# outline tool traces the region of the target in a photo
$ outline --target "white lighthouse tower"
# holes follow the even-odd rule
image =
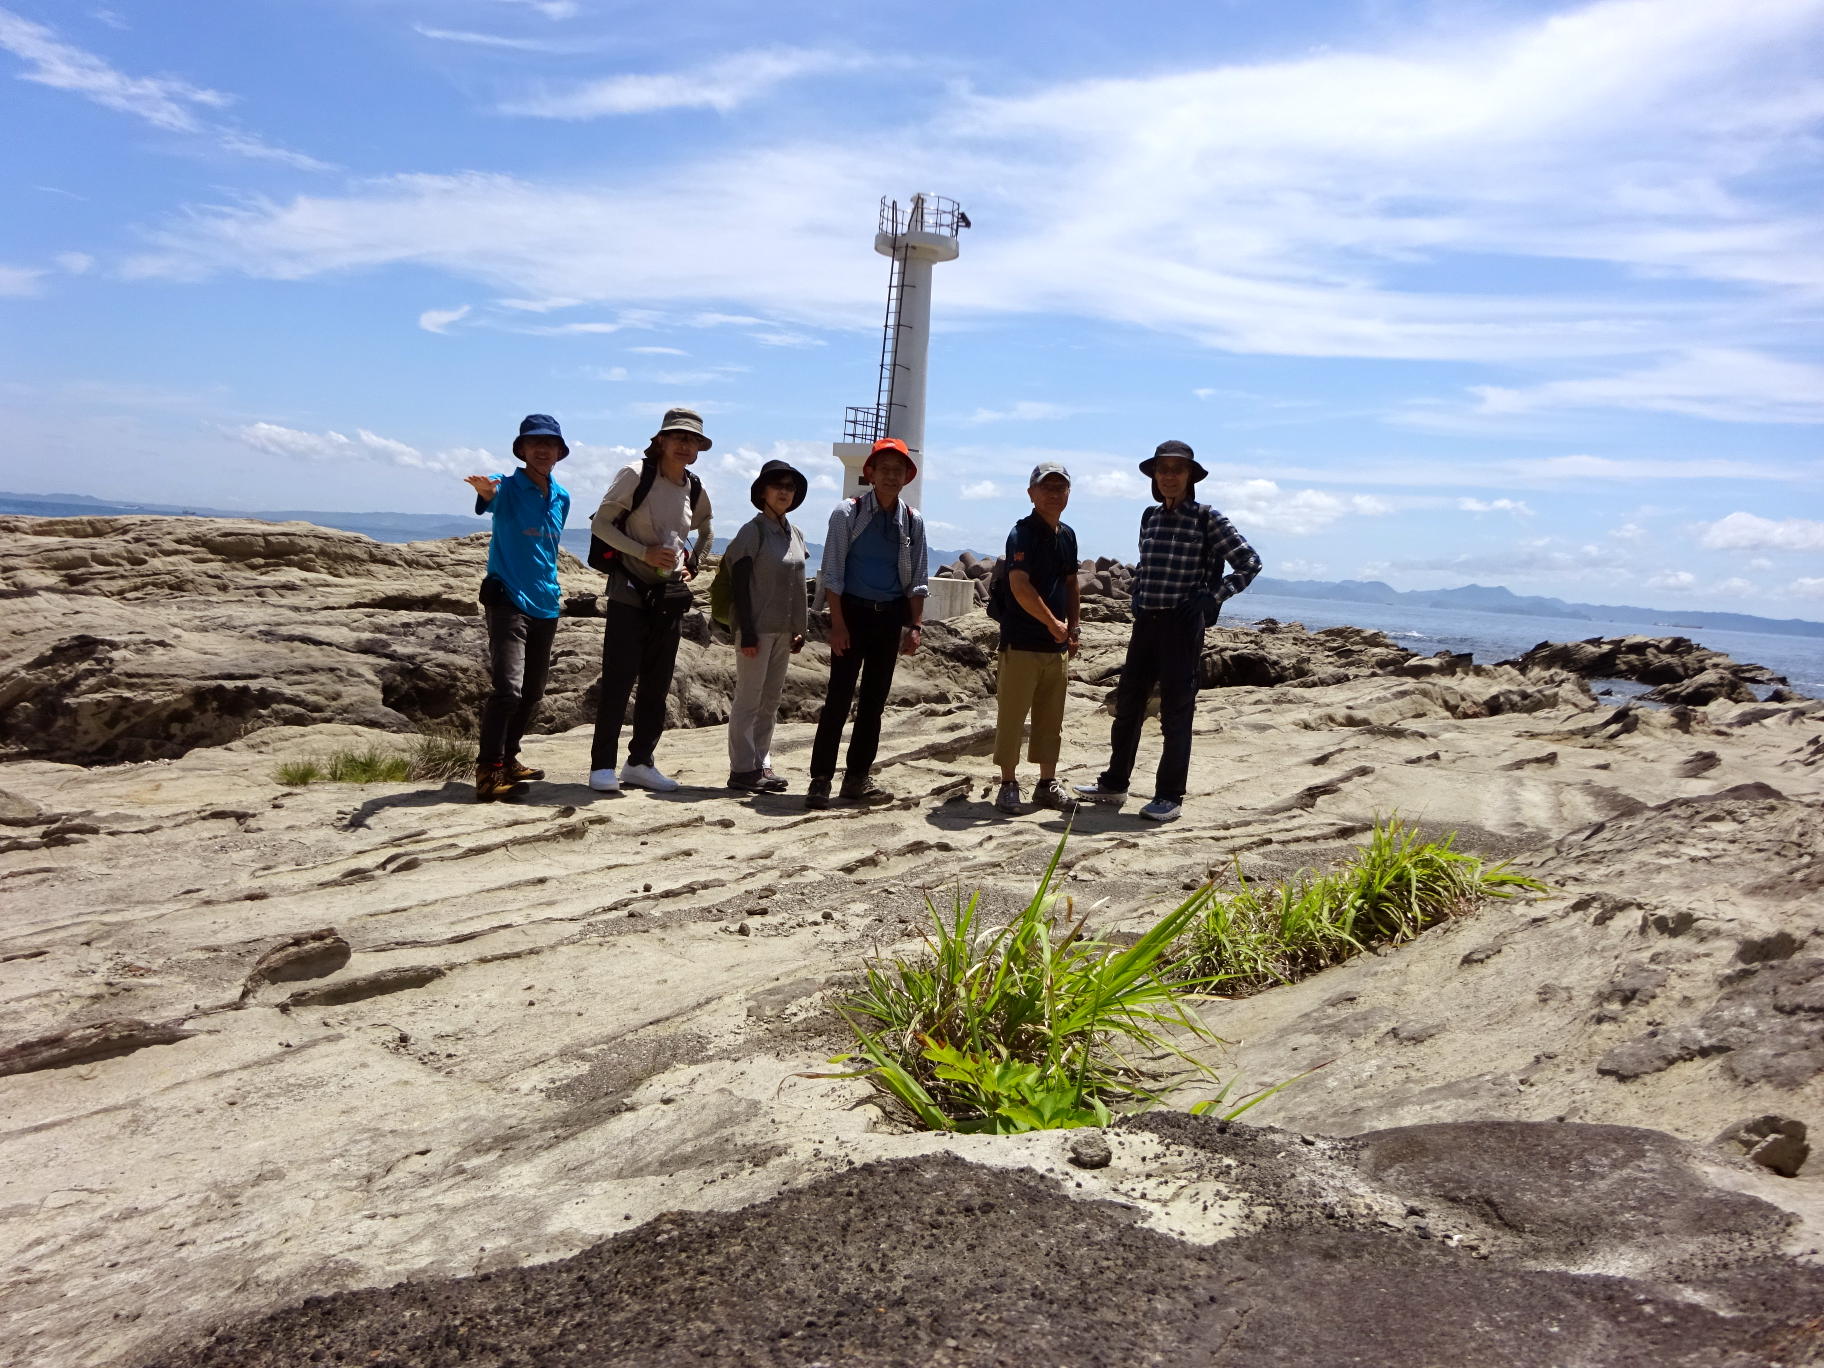
[[[873,443],[883,436],[904,440],[921,474],[901,495],[914,507],[920,507],[925,464],[924,441],[932,266],[958,257],[958,232],[970,222],[955,201],[919,192],[904,209],[898,202],[882,198],[875,249],[891,261],[876,402],[871,406],[846,409],[844,440],[833,444],[833,452],[845,467],[844,496],[860,494],[862,468]]]

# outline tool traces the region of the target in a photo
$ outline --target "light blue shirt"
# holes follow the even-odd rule
[[[542,492],[522,469],[501,476],[492,500],[477,499],[476,514],[490,514],[493,522],[486,570],[505,584],[517,610],[529,617],[551,620],[560,616],[561,602],[557,568],[560,539],[570,506],[570,494],[552,479],[547,490]]]
[[[871,519],[851,545],[847,561],[844,592],[869,601],[885,602],[905,596],[906,590],[901,583],[899,567],[900,551],[900,532],[894,520],[878,516]]]

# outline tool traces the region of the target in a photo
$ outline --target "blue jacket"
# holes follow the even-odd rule
[[[529,617],[545,619],[559,618],[561,605],[557,569],[560,540],[570,506],[570,493],[551,479],[548,491],[541,491],[522,469],[501,476],[492,500],[477,496],[475,513],[492,515],[492,528],[487,567],[488,574],[503,581],[517,610]]]

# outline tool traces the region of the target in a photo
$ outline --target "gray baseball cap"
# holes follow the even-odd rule
[[[1056,475],[1062,478],[1068,486],[1071,482],[1071,476],[1063,464],[1052,460],[1035,465],[1028,482],[1029,487],[1037,485],[1048,476]]]

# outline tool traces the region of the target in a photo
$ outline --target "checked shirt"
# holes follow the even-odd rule
[[[1187,499],[1171,509],[1157,503],[1142,512],[1138,567],[1134,578],[1133,605],[1136,611],[1171,609],[1209,595],[1221,602],[1243,591],[1262,569],[1259,557],[1232,524],[1213,508]],[[1225,563],[1234,571],[1223,576]]]

